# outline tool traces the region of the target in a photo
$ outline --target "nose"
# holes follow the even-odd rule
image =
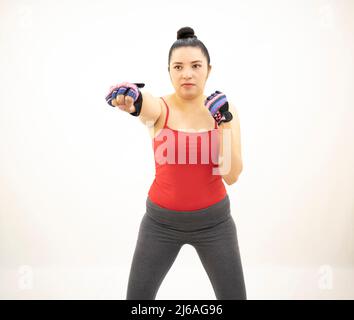
[[[186,73],[183,77],[184,80],[188,80],[192,79],[191,75],[187,73],[187,75]]]
[[[186,79],[190,79],[192,76],[192,71],[190,69],[186,68],[183,73],[183,78]]]

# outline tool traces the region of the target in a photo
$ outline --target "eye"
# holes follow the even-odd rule
[[[201,67],[201,65],[200,64],[196,64],[192,66],[196,66]],[[182,66],[176,66],[174,68],[176,69],[177,68]]]

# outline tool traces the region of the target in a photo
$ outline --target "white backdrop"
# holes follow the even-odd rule
[[[209,49],[213,68],[204,93],[222,90],[239,111],[244,169],[237,183],[226,187],[231,200],[232,215],[236,223],[245,277],[248,299],[354,299],[354,293],[354,138],[353,120],[354,116],[354,2],[350,0],[331,0],[157,1],[90,1],[0,0],[0,299],[63,299],[90,298],[125,299],[126,288],[140,221],[145,211],[146,195],[154,177],[153,151],[147,128],[136,118],[107,105],[104,98],[110,86],[121,81],[146,82],[145,90],[158,97],[174,91],[167,72],[168,52],[180,27],[190,26]],[[159,289],[157,299],[216,299],[211,284],[193,247],[185,244]]]

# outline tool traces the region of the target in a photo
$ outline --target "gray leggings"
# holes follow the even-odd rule
[[[176,211],[163,208],[152,202],[148,196],[146,203],[146,212],[141,221],[135,250],[131,265],[126,300],[154,300],[161,284],[176,258],[183,244],[191,244],[196,250],[213,287],[217,300],[246,300],[246,292],[235,223],[230,213],[230,202],[227,194],[224,199],[204,209],[189,211]]]

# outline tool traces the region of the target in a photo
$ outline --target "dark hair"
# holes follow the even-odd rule
[[[170,61],[172,54],[173,50],[181,47],[185,47],[189,46],[194,47],[199,47],[204,55],[207,59],[208,65],[210,65],[210,58],[209,53],[207,49],[204,44],[200,41],[194,33],[193,29],[189,27],[183,27],[178,30],[177,35],[177,40],[174,42],[169,51],[168,62],[168,71],[169,69]]]

